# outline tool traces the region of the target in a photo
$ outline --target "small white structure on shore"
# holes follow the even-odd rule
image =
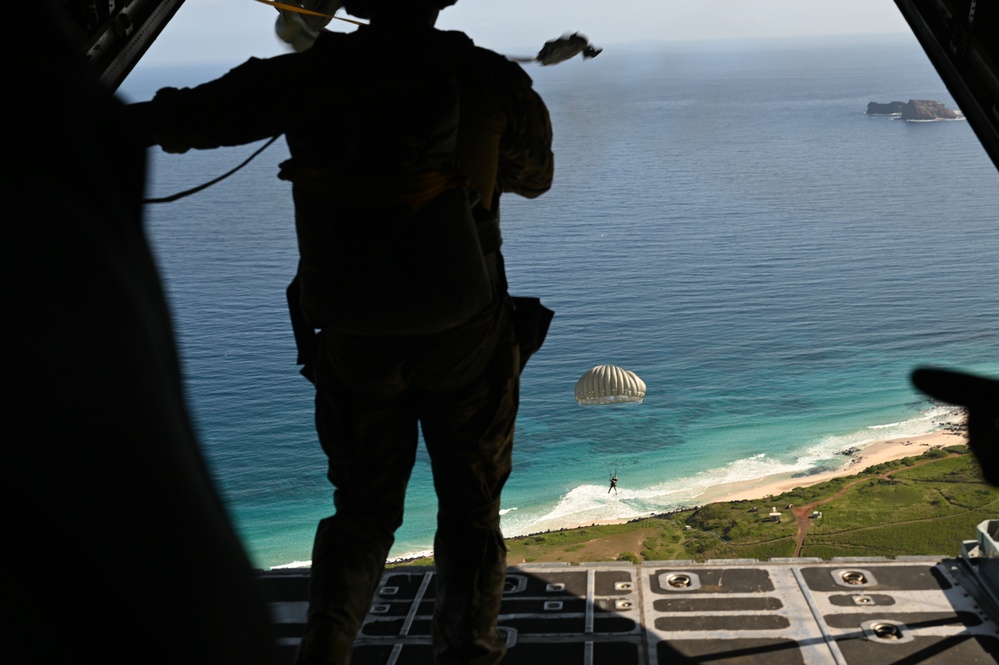
[[[772,510],[769,515],[769,519],[774,522],[781,523],[782,512],[777,511],[776,507],[772,507]]]

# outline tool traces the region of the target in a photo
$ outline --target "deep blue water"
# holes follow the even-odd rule
[[[955,109],[954,101],[912,37],[869,38],[730,43],[686,43],[640,49],[608,48],[596,59],[528,69],[551,111],[556,134],[556,185],[540,200],[504,200],[505,253],[513,294],[538,296],[557,313],[549,337],[524,374],[513,474],[504,496],[504,530],[511,535],[612,517],[631,517],[691,503],[711,483],[836,465],[838,450],[864,441],[927,432],[931,405],[910,387],[907,374],[920,363],[999,374],[999,175],[965,120],[918,123],[865,115],[867,102],[933,98]],[[312,387],[298,375],[283,291],[295,270],[296,252],[289,190],[275,175],[287,149],[279,141],[233,178],[182,202],[148,208],[148,224],[174,312],[192,409],[209,463],[253,559],[262,567],[309,560],[314,525],[332,509],[324,459],[312,428]],[[182,155],[151,152],[150,195],[159,196],[198,184],[235,166],[257,146]],[[579,408],[572,391],[579,375],[597,364],[615,364],[637,372],[649,386],[643,405]],[[426,458],[420,454],[394,555],[430,549],[436,508]],[[224,68],[136,70],[121,91],[128,100],[146,99],[160,85],[196,83],[222,72]],[[607,496],[607,476],[617,470],[621,493]]]

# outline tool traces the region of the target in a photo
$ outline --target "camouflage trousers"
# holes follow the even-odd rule
[[[335,514],[319,522],[314,545],[310,589],[309,625],[300,651],[300,662],[348,663],[351,646],[371,603],[397,528],[402,524],[405,491],[415,459],[420,427],[431,462],[439,510],[434,546],[436,576],[433,636],[435,662],[491,665],[500,661],[506,651],[496,625],[505,577],[506,550],[499,524],[500,494],[510,472],[515,419],[519,397],[519,353],[505,302],[499,302],[481,315],[455,329],[429,336],[372,338],[324,332],[316,374],[316,419],[320,442],[329,460],[328,478],[334,486]]]

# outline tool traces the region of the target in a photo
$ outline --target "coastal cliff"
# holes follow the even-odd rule
[[[895,101],[887,103],[880,103],[872,101],[868,104],[866,113],[870,115],[900,115],[903,120],[923,120],[956,119],[962,117],[958,113],[945,107],[942,103],[931,100],[919,100],[911,99],[907,102]]]

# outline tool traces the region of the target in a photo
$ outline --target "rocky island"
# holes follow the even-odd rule
[[[895,101],[887,103],[869,102],[866,113],[870,115],[900,115],[903,120],[926,120],[955,119],[963,117],[958,113],[945,107],[942,103],[931,100],[919,100],[911,99],[907,102]]]

